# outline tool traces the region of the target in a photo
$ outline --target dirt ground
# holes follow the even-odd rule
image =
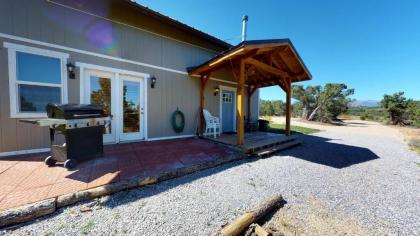
[[[410,148],[420,154],[420,129],[416,129],[404,127],[399,127],[398,130],[404,135],[405,141],[409,144]]]
[[[397,128],[380,124],[380,123],[370,121],[354,120],[343,120],[343,125],[334,125],[317,122],[313,122],[305,121],[299,118],[292,118],[292,125],[300,126],[328,131],[342,132],[349,133],[362,133],[369,136],[378,136],[385,137],[396,138],[400,140],[405,140],[407,139],[404,135],[410,134],[414,136],[414,132],[419,132],[416,134],[420,136],[420,129],[401,128]],[[272,122],[281,124],[285,123],[285,117],[272,117]],[[404,130],[404,133],[401,131]]]
[[[326,207],[323,203],[314,197],[311,197],[299,203],[285,206],[275,213],[269,222],[266,223],[265,228],[280,232],[287,236],[294,235],[371,235],[372,233],[366,230],[358,220],[350,216]],[[404,141],[409,144],[413,142],[420,142],[420,129],[416,129],[404,127],[393,127],[380,124],[376,122],[357,120],[344,120],[343,125],[334,125],[315,122],[310,122],[295,118],[292,118],[292,125],[319,129],[322,131],[330,131],[349,134],[362,134],[373,137],[387,137]],[[271,122],[281,124],[285,123],[285,117],[272,117]],[[392,235],[385,227],[379,232],[375,232],[375,234]]]
[[[264,227],[264,228],[272,230],[274,232],[280,232],[286,236],[307,235],[372,235],[367,231],[365,230],[359,222],[351,217],[330,209],[324,205],[314,197],[312,197],[300,203],[286,206],[278,211]]]

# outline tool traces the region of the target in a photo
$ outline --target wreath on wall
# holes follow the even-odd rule
[[[185,127],[185,117],[183,112],[181,112],[177,107],[177,110],[173,112],[171,120],[172,126],[174,130],[177,133],[182,133]],[[177,121],[179,116],[179,124]]]

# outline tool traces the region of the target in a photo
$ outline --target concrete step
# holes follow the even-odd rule
[[[293,140],[286,142],[276,145],[263,149],[261,149],[257,151],[256,150],[253,154],[259,157],[264,157],[273,154],[273,153],[287,149],[301,144],[301,141],[297,140]]]

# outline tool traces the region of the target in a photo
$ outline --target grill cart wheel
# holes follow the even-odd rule
[[[56,160],[54,160],[52,156],[48,156],[45,160],[44,162],[49,166],[51,166],[49,167],[55,166],[56,162]]]
[[[66,160],[64,163],[64,167],[69,170],[73,169],[75,167],[76,163],[74,160],[70,159]]]

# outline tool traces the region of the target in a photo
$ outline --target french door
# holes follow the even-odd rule
[[[105,143],[116,143],[120,142],[144,139],[145,113],[144,106],[144,78],[142,77],[128,75],[111,72],[86,69],[84,72],[84,90],[83,103],[98,105],[103,106],[108,113],[112,116],[112,120],[103,137]]]
[[[120,75],[119,84],[120,95],[119,98],[119,112],[120,116],[119,123],[119,140],[124,141],[135,140],[144,138],[144,130],[143,126],[144,122],[144,96],[143,92],[144,84],[144,80],[137,77],[126,75]]]

